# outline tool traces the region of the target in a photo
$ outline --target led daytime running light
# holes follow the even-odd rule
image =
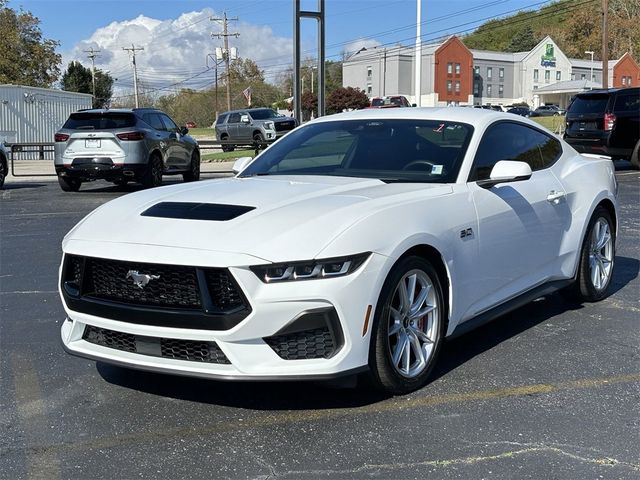
[[[272,283],[290,281],[329,278],[346,275],[351,273],[361,266],[371,253],[367,252],[362,254],[346,257],[316,260],[311,260],[307,262],[293,262],[289,264],[276,264],[251,267],[252,271],[265,283]]]

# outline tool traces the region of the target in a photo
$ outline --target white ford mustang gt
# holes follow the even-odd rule
[[[326,378],[366,371],[378,386],[396,394],[410,391],[425,385],[444,340],[559,288],[581,301],[602,300],[612,278],[617,220],[615,171],[610,160],[583,156],[538,125],[522,117],[483,110],[450,108],[367,110],[319,118],[291,132],[255,158],[237,161],[237,177],[144,190],[109,202],[84,218],[64,239],[59,288],[67,315],[60,334],[68,353],[133,368],[211,378],[248,380]]]

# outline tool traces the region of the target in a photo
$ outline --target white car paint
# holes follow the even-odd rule
[[[70,231],[63,241],[63,253],[126,261],[229,268],[253,309],[248,317],[230,330],[218,331],[149,326],[90,315],[71,310],[63,299],[68,319],[63,324],[61,334],[66,349],[74,354],[135,367],[184,374],[236,379],[331,375],[367,366],[372,329],[364,324],[368,307],[375,306],[385,278],[399,258],[414,246],[428,245],[438,252],[447,268],[449,313],[447,336],[463,323],[543,283],[575,277],[579,253],[591,214],[602,200],[616,207],[614,170],[610,161],[583,157],[562,141],[563,155],[552,167],[533,172],[529,180],[504,183],[488,189],[467,181],[475,151],[487,126],[503,120],[541,127],[528,119],[477,109],[449,108],[444,109],[388,109],[360,111],[320,118],[307,125],[349,119],[443,119],[471,124],[475,130],[456,181],[448,184],[388,183],[375,179],[322,176],[283,175],[245,178],[237,177],[157,188],[123,196],[95,210]],[[302,312],[329,306],[336,307],[346,344],[330,359],[283,360],[261,339],[275,334]],[[86,324],[143,336],[215,341],[230,360],[230,365],[207,364],[129,353],[89,343],[81,339]],[[347,256],[363,252],[373,252],[364,265],[350,275],[335,278],[267,284],[259,280],[249,266]],[[139,216],[159,201],[213,203],[256,207],[251,211],[230,221],[214,222]],[[461,240],[460,231],[468,229],[474,233]]]

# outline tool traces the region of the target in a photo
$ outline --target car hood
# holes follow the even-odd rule
[[[317,176],[268,176],[270,177],[230,178],[157,188],[123,196],[100,207],[82,220],[65,238],[65,247],[73,241],[147,245],[194,249],[248,255],[270,262],[312,259],[343,232],[358,221],[383,209],[422,198],[445,195],[452,192],[451,185],[431,184],[385,183],[376,179]],[[227,210],[236,210],[229,220],[208,220],[151,216],[142,216],[143,212],[164,202],[173,202],[230,206]],[[170,213],[178,217],[189,210],[188,206]]]

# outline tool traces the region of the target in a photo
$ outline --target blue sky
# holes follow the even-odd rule
[[[41,19],[41,28],[45,37],[60,41],[59,51],[65,62],[76,59],[89,64],[83,50],[92,47],[102,50],[97,66],[117,77],[119,87],[126,88],[131,81],[130,62],[122,48],[133,43],[146,47],[137,60],[141,75],[149,88],[171,88],[172,84],[202,89],[209,84],[206,56],[222,43],[210,37],[211,32],[220,31],[220,26],[208,20],[210,15],[219,15],[226,11],[229,17],[239,16],[239,22],[230,23],[230,28],[241,33],[239,39],[231,39],[231,44],[238,47],[240,56],[256,59],[266,73],[268,81],[276,81],[280,71],[291,62],[293,0],[10,0],[9,7],[27,9]],[[357,49],[362,46],[408,44],[415,44],[416,0],[326,0],[326,52],[329,59],[339,59],[343,52]],[[453,33],[463,33],[480,24],[484,19],[528,8],[538,8],[543,4],[534,0],[454,0],[444,1],[422,0],[422,39],[427,41]],[[313,56],[315,45],[315,22],[306,19],[302,28],[303,47],[307,56]],[[302,0],[302,9],[315,10],[316,0]]]

